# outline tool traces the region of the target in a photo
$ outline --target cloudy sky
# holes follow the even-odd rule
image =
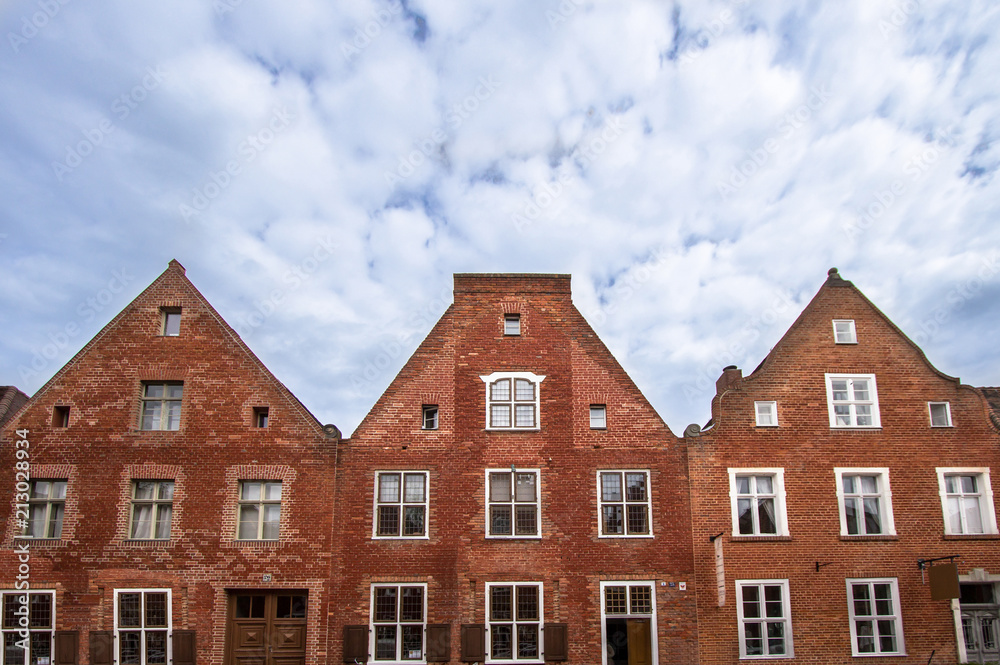
[[[1000,6],[985,0],[694,0],[649,2],[614,0],[469,1],[181,0],[166,3],[51,0],[0,1],[0,280],[0,381],[33,393],[176,257],[190,278],[266,364],[321,419],[350,433],[449,303],[454,272],[571,272],[575,303],[675,432],[708,419],[715,378],[726,363],[753,369],[836,266],[923,347],[936,367],[973,385],[1000,384],[1000,188],[996,175],[1000,160]]]

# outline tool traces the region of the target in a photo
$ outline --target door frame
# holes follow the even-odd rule
[[[650,619],[650,649],[652,657],[652,665],[659,665],[657,606],[657,598],[656,593],[657,583],[653,580],[602,580],[599,584],[599,599],[601,635],[601,665],[608,665],[607,658],[607,627],[606,622],[607,618],[605,604],[605,588],[609,586],[648,586],[650,590],[652,614],[633,614],[629,613],[621,615],[615,614],[610,618],[633,619]]]
[[[280,595],[302,595],[306,597],[306,615],[303,619],[303,624],[305,628],[303,651],[304,662],[308,662],[309,650],[308,644],[310,607],[309,602],[310,594],[308,588],[225,588],[225,632],[223,661],[224,665],[233,665],[235,657],[235,649],[234,645],[235,633],[233,629],[235,616],[235,600],[237,595],[251,595],[256,594],[265,596],[265,619],[269,629],[273,627],[276,617],[269,616],[269,609],[272,605],[276,605],[276,598]],[[270,630],[266,630],[266,639],[270,639]]]

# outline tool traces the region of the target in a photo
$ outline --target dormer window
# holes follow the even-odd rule
[[[836,344],[856,344],[857,340],[855,322],[854,320],[833,320],[833,324],[835,340]]]
[[[504,314],[504,335],[509,336],[519,336],[521,333],[521,329],[520,314],[515,313]]]
[[[539,430],[540,384],[545,377],[528,372],[499,372],[479,377],[486,383],[486,430]]]

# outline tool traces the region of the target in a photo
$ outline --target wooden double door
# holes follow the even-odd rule
[[[245,591],[230,591],[228,607],[226,665],[305,665],[308,594],[304,591],[273,591],[263,590]]]

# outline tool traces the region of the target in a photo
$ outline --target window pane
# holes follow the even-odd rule
[[[41,662],[46,662],[51,663],[51,643],[52,635],[47,631],[41,632],[30,632],[30,665],[37,665]]]
[[[422,621],[423,617],[423,587],[402,587],[401,595],[400,621]]]
[[[511,474],[504,472],[490,474],[490,501],[511,501]]]
[[[399,506],[379,506],[378,511],[378,535],[389,536],[399,535]]]
[[[119,612],[118,625],[121,627],[142,627],[142,617],[141,610],[142,606],[140,593],[121,593],[119,596]]]
[[[633,614],[652,614],[652,603],[650,587],[646,586],[633,586],[629,588],[631,594],[630,611]]]
[[[405,481],[404,502],[424,502],[424,486],[425,478],[423,474],[406,474]]]
[[[146,609],[146,627],[167,627],[167,593],[145,593]]]
[[[859,478],[861,485],[861,492],[868,494],[878,494],[878,484],[876,476],[860,476]]]
[[[860,379],[853,379],[854,400],[861,401],[867,401],[870,399],[869,390],[869,384],[868,380]]]
[[[946,476],[945,479],[946,493],[957,493],[957,481],[955,476]]]
[[[518,379],[515,382],[515,397],[516,401],[534,401],[534,384],[528,380]]]
[[[259,501],[261,497],[261,483],[257,482],[244,482],[242,486],[242,494],[241,499],[249,501]]]
[[[538,620],[538,588],[534,586],[521,586],[516,588],[517,594],[517,613],[516,620],[521,621]]]
[[[643,534],[648,533],[647,516],[646,505],[630,505],[627,507],[628,519],[628,530],[630,534]]]
[[[173,496],[174,487],[174,482],[159,482],[159,491],[158,498],[161,500],[172,500]]]
[[[401,658],[404,660],[421,660],[423,657],[423,626],[418,626],[406,625],[402,627],[402,651]]]
[[[520,427],[531,427],[535,426],[534,405],[517,405],[515,412],[515,426]]]
[[[761,616],[758,587],[754,586],[744,586],[742,590],[743,614],[744,618],[760,618]]]
[[[878,498],[864,498],[865,522],[865,530],[866,534],[878,534],[882,533]]]
[[[516,508],[516,535],[533,535],[537,534],[536,508],[532,505],[528,506],[518,505]]]
[[[134,498],[137,500],[151,500],[155,497],[156,483],[151,481],[136,481],[134,487]]]
[[[136,539],[146,539],[150,538],[152,521],[152,506],[148,505],[138,505],[133,508],[133,520],[131,538]]]
[[[855,476],[848,476],[844,475],[842,481],[843,479],[843,488],[844,492],[850,494],[855,493]]]
[[[857,507],[857,499],[849,497],[845,499],[845,518],[848,534],[853,535],[859,535],[859,525]]]
[[[491,506],[490,510],[491,516],[491,527],[490,531],[492,535],[512,535],[512,525],[511,506]]]
[[[774,500],[769,498],[767,499],[758,499],[758,521],[761,534],[777,534],[775,515],[774,517]]]
[[[164,402],[167,409],[166,418],[166,424],[165,429],[173,431],[179,429],[179,424],[181,412],[181,402],[177,401]]]
[[[424,535],[424,506],[409,506],[405,508],[404,529],[404,535]]]
[[[772,476],[755,476],[756,490],[758,494],[772,494],[773,492]]]
[[[138,632],[119,632],[120,652],[119,664],[123,665],[141,665],[141,634]]]
[[[960,476],[961,484],[963,493],[977,493],[977,480],[975,476]]]
[[[752,499],[738,499],[738,525],[740,534],[754,534],[753,517],[751,509]]]
[[[399,502],[400,478],[399,474],[379,474],[379,484],[380,488],[379,495],[379,502]]]
[[[750,477],[745,476],[741,476],[736,478],[736,482],[737,490],[738,494],[750,494]]]
[[[491,405],[491,427],[510,427],[510,405]]]
[[[171,399],[181,399],[183,391],[183,384],[168,384],[166,387],[166,398]]]
[[[961,499],[958,497],[949,497],[946,502],[948,511],[947,517],[949,525],[950,533],[959,534],[963,533],[961,517]]]
[[[145,397],[153,399],[161,399],[164,394],[164,386],[161,384],[147,384],[145,387]]]
[[[621,505],[605,505],[602,509],[604,524],[603,530],[605,534],[624,534],[623,515],[623,510]]]
[[[375,660],[395,660],[396,656],[396,626],[377,625],[375,628]]]
[[[874,626],[872,621],[856,621],[855,626],[857,638],[857,650],[861,653],[875,653]]]
[[[981,518],[979,501],[977,497],[967,497],[963,499],[964,516],[967,533],[983,533],[983,527]]]
[[[272,501],[280,501],[282,490],[282,482],[270,482],[265,484],[265,500]]]
[[[898,649],[896,648],[895,629],[895,622],[891,620],[879,620],[877,624],[879,635],[879,647],[881,652],[894,652]]]
[[[31,594],[29,598],[30,628],[52,628],[52,596],[48,594]]]
[[[767,624],[767,630],[768,638],[767,642],[769,655],[779,655],[785,653],[784,622],[772,622]]]
[[[59,538],[61,535],[61,529],[63,520],[64,504],[60,503],[51,505],[50,513],[49,526],[47,537],[52,538]]]
[[[164,665],[167,663],[166,654],[166,639],[167,635],[165,631],[151,631],[146,633],[146,665]]]
[[[513,658],[512,642],[512,627],[509,625],[491,625],[491,654],[493,659],[509,659]]]
[[[602,499],[605,501],[622,501],[621,474],[617,473],[601,473],[602,487]]]
[[[538,656],[538,624],[530,625],[517,625],[518,637],[518,658],[534,658]]]
[[[512,608],[512,587],[490,587],[491,596],[490,617],[491,621],[504,621],[513,619]]]
[[[626,479],[627,501],[646,501],[646,475],[643,473],[636,473],[632,474],[626,474]]]
[[[535,501],[536,497],[535,488],[536,475],[533,473],[518,473],[517,476],[515,501]]]
[[[172,511],[172,505],[160,505],[157,512],[156,529],[155,537],[158,539],[169,539]]]
[[[757,623],[744,623],[744,638],[745,648],[747,655],[763,655],[763,644],[761,624]]]
[[[852,593],[854,605],[854,612],[856,616],[871,616],[871,610],[869,590],[867,584],[856,584],[852,586]]]
[[[605,608],[606,614],[627,614],[626,593],[626,587],[622,586],[609,586],[605,588]]]
[[[161,402],[145,402],[143,408],[142,429],[147,430],[156,430],[160,429],[160,420]]]
[[[251,505],[249,506],[241,506],[240,510],[239,531],[238,535],[239,539],[258,539],[259,507]]]
[[[770,618],[781,618],[783,615],[783,609],[781,599],[781,587],[774,585],[766,585],[764,588],[765,610],[765,615]]]
[[[375,591],[375,605],[374,620],[377,622],[396,622],[397,598],[397,591],[396,587],[378,587]]]
[[[510,383],[509,379],[502,379],[492,384],[491,389],[491,401],[510,401]]]

